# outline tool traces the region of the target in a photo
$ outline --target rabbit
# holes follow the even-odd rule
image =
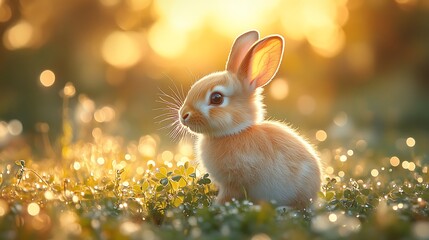
[[[257,202],[268,201],[273,201],[278,204],[299,208],[308,206],[312,199],[316,198],[321,185],[321,165],[319,157],[313,147],[289,126],[277,121],[264,120],[265,112],[261,94],[264,86],[270,82],[277,72],[283,56],[284,40],[280,35],[271,35],[259,40],[259,32],[252,30],[241,35],[235,40],[229,54],[225,71],[211,73],[196,81],[191,87],[178,112],[180,125],[192,134],[196,135],[195,149],[197,161],[201,161],[203,165],[219,189],[216,203],[223,204],[232,200],[246,199]]]

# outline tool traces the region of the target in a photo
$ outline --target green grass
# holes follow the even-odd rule
[[[370,149],[356,152],[345,161],[335,161],[330,164],[336,174],[342,170],[341,177],[333,174],[325,180],[319,196],[308,209],[297,210],[269,203],[256,205],[248,201],[235,201],[221,206],[214,204],[216,190],[208,174],[200,173],[192,163],[192,156],[186,157],[189,161],[177,163],[170,155],[180,156],[184,154],[169,152],[154,153],[154,159],[143,155],[153,139],[149,136],[143,137],[139,143],[123,144],[121,139],[108,136],[100,136],[93,141],[74,143],[63,149],[64,158],[36,160],[29,154],[25,160],[14,161],[13,156],[23,154],[17,149],[8,149],[9,159],[2,159],[0,214],[0,239],[26,238],[85,239],[93,238],[136,239],[237,239],[245,238],[262,239],[279,239],[283,238],[302,239],[319,237],[333,239],[428,238],[429,188],[427,181],[427,167],[422,165],[423,157],[415,156],[415,168],[403,164],[393,167],[388,158],[379,159],[366,156]],[[382,163],[376,168],[378,173],[356,175],[356,163],[358,159]],[[342,154],[337,148],[332,154]]]
[[[93,128],[91,137],[73,141],[73,130],[67,116],[64,116],[63,135],[58,141],[58,147],[50,147],[46,131],[42,132],[43,151],[34,151],[35,147],[31,147],[18,141],[14,144],[10,144],[0,151],[0,239],[253,239],[413,239],[429,239],[429,215],[428,155],[418,153],[414,138],[408,144],[405,138],[377,142],[354,138],[360,134],[351,134],[346,139],[330,137],[321,140],[318,147],[325,165],[326,177],[319,195],[307,209],[298,210],[269,203],[254,204],[247,200],[230,202],[224,205],[213,204],[217,191],[208,174],[200,170],[193,157],[192,146],[188,143],[178,143],[176,149],[160,150],[159,136],[143,136],[137,141],[126,141],[121,137],[109,136],[99,128]]]

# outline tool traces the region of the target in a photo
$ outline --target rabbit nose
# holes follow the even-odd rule
[[[182,119],[183,121],[187,121],[189,119],[190,115],[190,114],[188,111],[187,113],[183,114]]]

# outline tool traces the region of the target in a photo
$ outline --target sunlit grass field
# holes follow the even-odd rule
[[[0,0],[0,239],[250,239],[255,240],[290,239],[429,239],[429,110],[429,34],[429,0],[251,0],[247,1],[229,0],[80,0]],[[286,42],[283,59],[276,77],[263,90],[268,118],[288,123],[316,147],[323,164],[324,178],[318,197],[305,209],[294,209],[271,202],[253,203],[249,200],[235,200],[224,205],[215,204],[217,189],[210,176],[195,157],[192,137],[182,137],[167,127],[175,118],[164,111],[175,100],[160,96],[166,93],[181,99],[195,80],[207,74],[224,69],[232,43],[237,36],[252,29],[260,31],[262,37],[274,34],[282,35]]]
[[[418,150],[419,142],[413,137],[399,138],[391,142],[387,139],[377,142],[355,137],[360,135],[353,131],[337,137],[328,130],[319,130],[309,134],[309,139],[316,143],[325,167],[325,179],[318,198],[307,209],[293,209],[268,202],[255,204],[247,200],[218,205],[214,203],[217,190],[209,176],[194,159],[192,140],[175,143],[173,149],[162,149],[159,135],[144,135],[137,141],[128,141],[121,136],[111,136],[104,133],[103,127],[93,126],[89,136],[82,135],[80,126],[73,125],[68,114],[68,102],[76,94],[72,84],[66,84],[62,96],[64,103],[63,114],[57,118],[62,121],[63,133],[58,139],[51,141],[48,132],[50,126],[42,123],[38,125],[40,134],[37,146],[17,140],[1,151],[0,238],[5,239],[241,239],[304,239],[316,237],[334,239],[391,239],[406,238],[427,239],[429,235],[429,215],[428,156]],[[347,113],[341,112],[332,121],[339,130],[348,124]],[[11,132],[18,131],[16,123],[11,122],[2,130]],[[100,117],[108,117],[108,112]]]

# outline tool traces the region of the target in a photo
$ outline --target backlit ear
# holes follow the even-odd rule
[[[259,41],[253,45],[243,60],[239,68],[238,73],[238,77],[243,81],[248,83],[252,90],[258,87],[262,87],[270,82],[277,72],[282,59],[284,46],[284,40],[281,36],[277,35],[273,35],[265,38]]]
[[[239,36],[234,42],[229,55],[226,66],[226,70],[233,73],[237,73],[239,67],[242,62],[242,61],[247,53],[251,47],[259,38],[259,34],[257,31],[253,30],[245,33]]]

